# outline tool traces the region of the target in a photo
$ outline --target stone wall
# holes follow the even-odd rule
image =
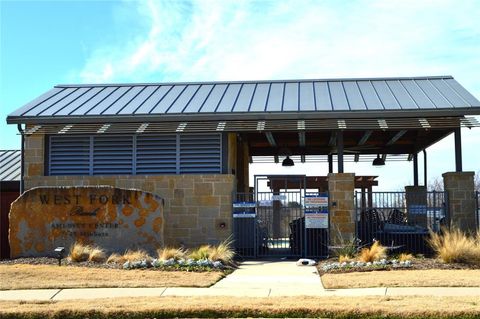
[[[45,140],[44,135],[36,134],[25,137],[24,160],[25,169],[24,186],[25,190],[38,186],[70,186],[93,185],[109,185],[114,187],[138,189],[154,193],[165,199],[164,215],[165,219],[165,245],[183,245],[190,247],[208,243],[216,243],[230,236],[232,232],[232,195],[236,182],[235,176],[231,174],[181,175],[116,175],[94,176],[45,176],[44,168]],[[228,151],[229,155],[229,171],[235,170],[235,157],[231,155],[235,150],[236,143],[235,136],[230,134]]]
[[[354,195],[354,180],[355,174],[351,173],[330,173],[328,176],[329,200],[330,236],[330,243],[333,245],[339,245],[343,244],[342,241],[351,240],[355,237],[355,218]]]
[[[195,175],[140,175],[70,176],[33,176],[25,177],[25,190],[38,186],[55,186],[108,185],[123,188],[131,188],[155,193],[165,200],[164,216],[165,220],[164,237],[166,245],[183,245],[191,247],[207,243],[216,243],[228,237],[232,232],[232,193],[234,189],[235,177],[231,175],[214,174],[210,175]]]
[[[474,172],[448,172],[443,174],[442,174],[444,182],[444,188],[448,195],[448,200],[451,225],[458,227],[462,230],[468,232],[476,232],[476,220],[475,216],[476,212],[476,208],[474,188]]]

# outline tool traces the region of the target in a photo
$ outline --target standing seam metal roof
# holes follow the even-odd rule
[[[0,150],[0,181],[20,181],[21,173],[21,150]]]
[[[328,113],[345,112],[398,111],[464,109],[469,114],[480,114],[480,101],[471,94],[450,76],[436,76],[431,77],[304,80],[230,82],[168,83],[67,85],[59,85],[9,115],[7,119],[8,123],[22,123],[22,119],[34,118],[40,123],[42,119],[63,118],[129,116],[216,114],[228,114],[262,113],[267,114],[295,112],[317,112]]]

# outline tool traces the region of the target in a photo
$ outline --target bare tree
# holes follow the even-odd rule
[[[438,176],[430,180],[427,186],[428,191],[443,191],[444,189],[443,179],[440,177]]]

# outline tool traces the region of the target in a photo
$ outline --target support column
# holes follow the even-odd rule
[[[460,128],[456,128],[454,132],[455,148],[455,156],[456,172],[462,172],[462,156],[461,137],[461,128],[459,127]]]
[[[413,168],[414,182],[414,186],[418,186],[418,154],[416,153],[414,154],[413,155]]]
[[[274,199],[272,202],[273,207],[272,208],[272,237],[274,238],[278,238],[282,237],[281,234],[281,213],[282,203],[280,199]],[[278,189],[274,189],[273,191],[273,195],[275,196],[279,196],[280,194],[280,190]]]
[[[444,188],[448,195],[448,205],[450,225],[455,226],[465,232],[470,232],[472,233],[476,231],[476,220],[475,216],[476,212],[476,208],[474,186],[474,172],[449,172],[442,174],[444,182]]]
[[[354,199],[355,181],[354,183],[355,173],[330,173],[328,176],[329,200],[329,214],[330,226],[329,233],[331,245],[340,245],[345,243],[343,242],[351,240],[355,237],[356,221]]]
[[[337,147],[338,173],[344,173],[344,155],[344,146],[343,131],[339,131],[337,135]]]
[[[330,154],[328,154],[328,161],[329,173],[333,173],[333,156],[330,152]]]
[[[427,187],[428,180],[427,175],[428,177],[427,170],[427,154],[426,150],[423,150],[424,160],[424,186]]]

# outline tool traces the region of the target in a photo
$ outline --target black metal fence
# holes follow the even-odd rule
[[[477,231],[480,232],[480,192],[478,191],[475,192],[476,204],[476,221]]]
[[[447,192],[421,192],[373,192],[368,194],[356,192],[355,196],[357,223],[357,236],[361,241],[361,245],[368,245],[376,239],[395,253],[404,252],[429,255],[433,253],[426,240],[429,236],[429,231],[439,232],[442,226],[449,224]]]

